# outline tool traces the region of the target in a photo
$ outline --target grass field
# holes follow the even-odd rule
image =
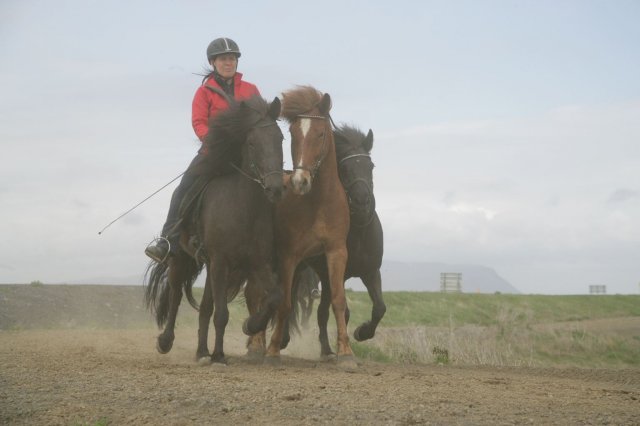
[[[616,367],[640,368],[640,295],[561,296],[486,294],[448,294],[424,292],[385,292],[387,310],[374,339],[364,342],[351,341],[357,356],[385,362],[428,363],[450,363],[460,365]],[[39,328],[136,328],[153,326],[153,320],[142,304],[142,286],[19,285],[0,285],[0,330]],[[351,314],[350,331],[369,318],[372,305],[366,292],[346,291]],[[319,353],[314,313],[309,330],[305,330],[302,336],[293,336],[294,343],[308,347],[307,353]],[[229,332],[236,333],[247,314],[243,299],[237,299],[230,304]],[[197,330],[197,314],[184,300],[178,319],[178,328]],[[203,288],[194,288],[195,297],[199,301]],[[332,315],[329,324],[330,334],[336,329]]]
[[[640,367],[640,295],[575,295],[563,296],[484,294],[450,294],[423,292],[388,292],[384,295],[387,311],[374,340],[364,342],[351,341],[358,356],[385,362],[433,362],[475,365],[611,367]],[[350,330],[368,319],[372,305],[366,292],[347,291],[347,297],[351,313]],[[232,305],[232,318],[243,318],[244,305],[235,301]],[[336,327],[332,317],[329,324],[330,333]],[[313,329],[312,333],[316,332],[315,320],[311,319]]]
[[[555,365],[588,367],[609,366],[640,366],[640,295],[581,296],[506,295],[392,292],[384,294],[388,309],[379,334],[371,343],[355,344],[360,355],[374,358],[412,362],[452,362],[461,364],[514,365]],[[366,318],[370,305],[366,293],[348,292],[353,324],[358,324]]]

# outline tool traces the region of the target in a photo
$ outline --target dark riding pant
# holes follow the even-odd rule
[[[192,170],[193,165],[201,162],[204,155],[199,153],[192,161],[174,191],[171,198],[169,209],[165,223],[162,229],[161,235],[169,240],[171,247],[171,251],[175,253],[178,247],[178,243],[180,234],[179,219],[179,210],[185,195],[197,179],[197,175]]]

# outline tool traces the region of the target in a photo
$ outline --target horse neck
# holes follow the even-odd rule
[[[251,164],[251,161],[249,157],[248,150],[246,143],[243,142],[243,145],[240,151],[240,155],[241,157],[239,166],[242,171],[250,175],[252,175],[250,164]]]

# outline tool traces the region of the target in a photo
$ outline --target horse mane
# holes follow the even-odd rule
[[[336,155],[339,160],[352,153],[363,150],[368,154],[370,154],[370,150],[363,146],[366,136],[361,130],[356,127],[344,124],[343,124],[334,130],[334,138],[336,149]]]
[[[260,119],[268,115],[269,103],[258,94],[245,100],[239,101],[232,101],[228,109],[221,112],[209,120],[209,131],[203,144],[208,148],[208,153],[195,168],[196,174],[213,176],[232,172],[229,163],[239,166],[241,162],[241,149],[252,126]]]
[[[283,93],[282,96],[282,107],[281,114],[288,122],[293,122],[298,115],[307,113],[318,106],[322,98],[323,94],[312,86],[296,86],[296,88]]]
[[[267,115],[269,106],[268,102],[260,96],[256,95],[242,101],[232,101],[228,109],[221,112],[209,120],[209,130],[205,143],[214,144],[220,144],[241,145],[245,140],[248,132],[258,119]],[[247,114],[245,108],[248,107],[251,113]]]

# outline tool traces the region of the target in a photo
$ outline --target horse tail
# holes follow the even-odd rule
[[[167,320],[169,314],[170,298],[170,287],[168,276],[169,266],[167,262],[159,263],[152,261],[148,265],[144,277],[145,288],[144,299],[146,307],[156,316],[156,322],[159,327],[163,327]],[[194,260],[190,258],[182,258],[180,266],[184,268],[183,272],[180,276],[180,284],[189,303],[194,309],[199,310],[199,306],[193,295],[192,288],[202,268],[202,264],[199,264]]]
[[[291,290],[291,297],[292,305],[289,320],[290,330],[292,330],[299,335],[301,334],[301,310],[303,309],[302,305],[307,304],[311,301],[308,287],[310,284],[309,279],[312,272],[311,267],[303,263],[298,265],[294,274]]]
[[[304,302],[300,299],[304,297],[304,291],[301,291],[301,286],[305,285],[302,283],[301,274],[297,274],[297,270],[293,280],[291,291],[291,296],[292,306],[289,317],[289,324],[290,330],[294,331],[296,334],[301,335],[300,319],[300,315],[301,305]]]
[[[232,273],[228,278],[226,296],[226,300],[227,304],[233,301],[244,287],[246,280],[242,273],[238,274]]]
[[[145,289],[144,296],[144,300],[146,307],[153,314],[155,314],[157,326],[161,327],[165,324],[168,314],[169,299],[170,295],[167,274],[168,266],[167,262],[159,263],[151,261],[148,265],[144,275],[144,283]]]
[[[195,310],[199,311],[199,306],[198,302],[194,298],[192,290],[194,285],[204,266],[204,264],[196,262],[193,258],[189,257],[185,265],[185,278],[182,283],[182,286],[186,297],[189,303]]]

